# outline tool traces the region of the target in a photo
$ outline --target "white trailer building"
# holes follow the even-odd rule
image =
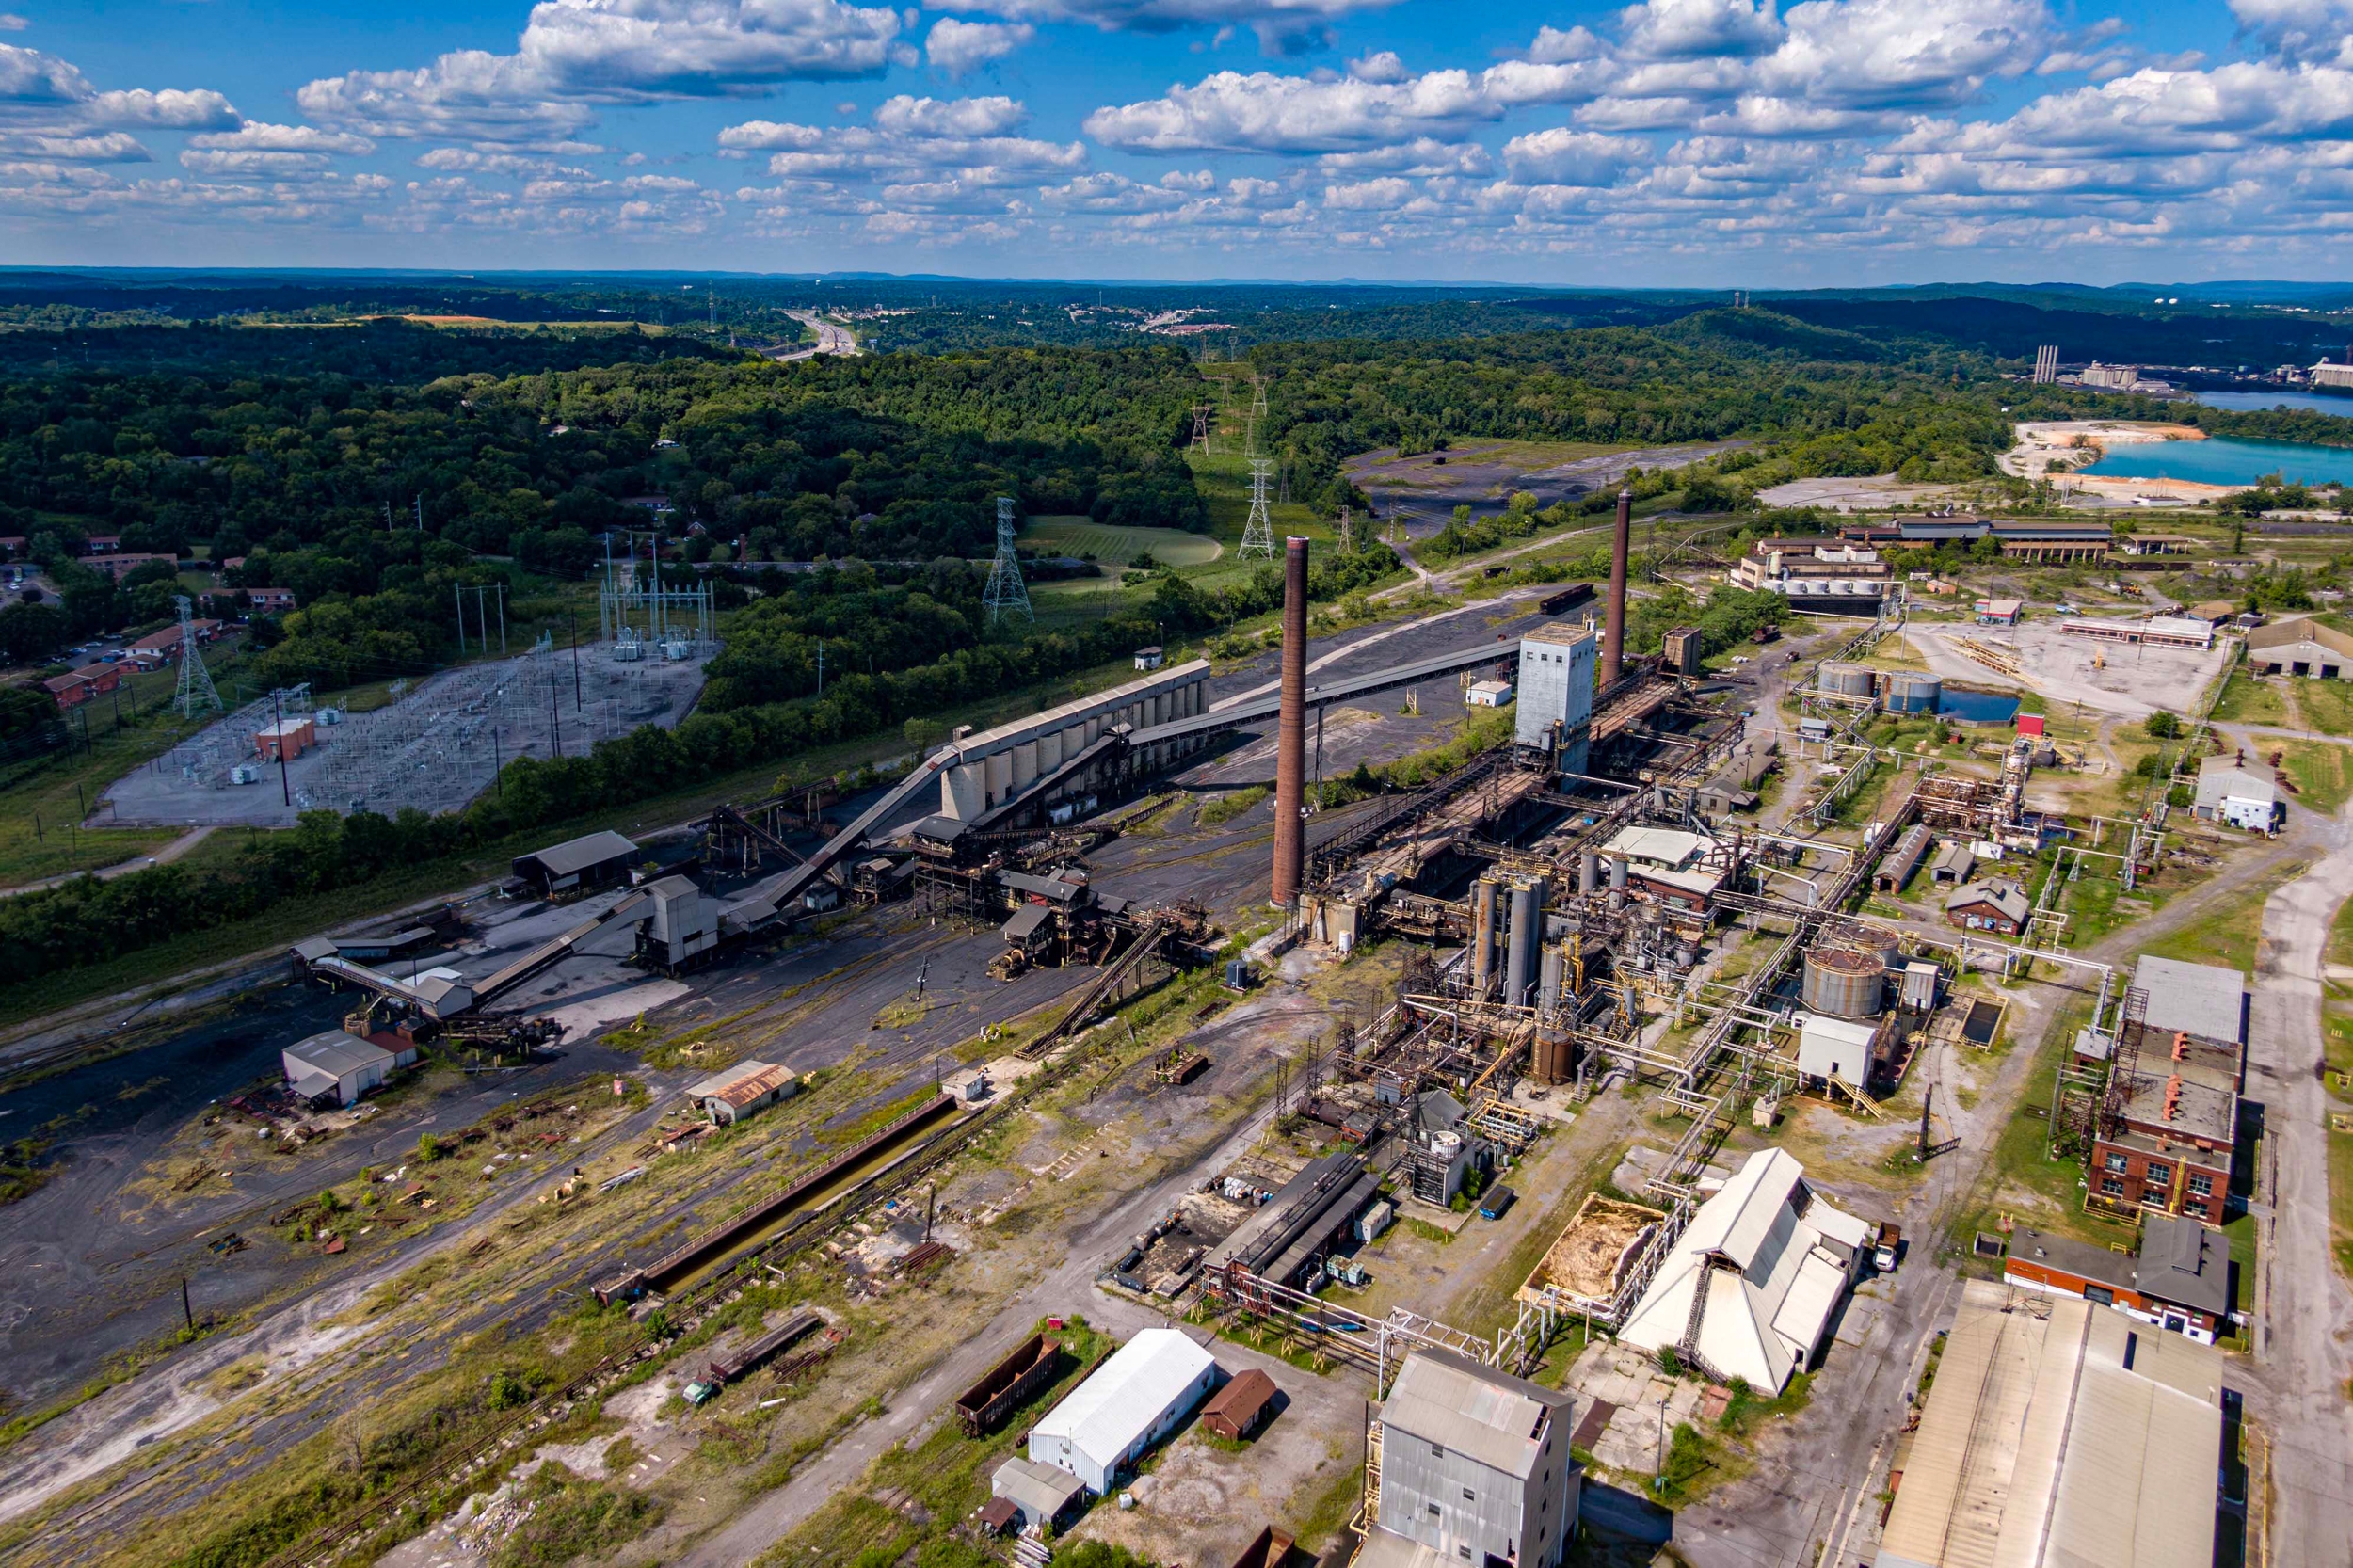
[[[1220,1368],[1209,1352],[1179,1331],[1162,1328],[1141,1331],[1047,1415],[1030,1433],[1029,1459],[1070,1472],[1096,1495],[1111,1492],[1119,1475],[1193,1410],[1221,1378]]]

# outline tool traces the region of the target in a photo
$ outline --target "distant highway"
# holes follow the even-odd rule
[[[787,311],[791,317],[815,329],[819,335],[819,343],[787,351],[770,351],[769,357],[780,362],[793,361],[825,354],[855,356],[861,352],[854,336],[848,329],[808,312]]]

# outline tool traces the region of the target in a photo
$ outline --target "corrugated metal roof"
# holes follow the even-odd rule
[[[1542,1451],[1545,1423],[1555,1416],[1565,1417],[1574,1408],[1574,1399],[1442,1352],[1417,1351],[1407,1357],[1380,1415],[1384,1426],[1436,1445],[1495,1470],[1524,1480],[1532,1474]]]
[[[1208,1352],[1180,1332],[1171,1329],[1142,1330],[1040,1421],[1032,1435],[1064,1439],[1106,1470],[1182,1396],[1191,1384],[1215,1363]]]
[[[1881,1540],[1881,1568],[2211,1568],[2221,1424],[2219,1353],[2076,1298],[2043,1296],[1976,1280],[1967,1284]]]
[[[339,1078],[371,1066],[390,1067],[394,1060],[392,1054],[344,1031],[337,1030],[318,1033],[284,1049],[283,1055]]]
[[[2228,1252],[2221,1236],[2191,1217],[2152,1214],[2145,1217],[2136,1281],[2140,1290],[2162,1300],[2218,1315],[2228,1313],[2231,1304]]]
[[[618,832],[603,830],[559,843],[523,857],[535,861],[552,876],[570,875],[636,852],[638,845]]]
[[[992,1476],[992,1496],[1011,1500],[1036,1516],[1052,1519],[1085,1489],[1077,1477],[1057,1467],[1016,1456],[1006,1460]]]

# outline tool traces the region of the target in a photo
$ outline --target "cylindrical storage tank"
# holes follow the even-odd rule
[[[1937,712],[1941,703],[1941,680],[1936,675],[1917,672],[1897,672],[1886,677],[1883,704],[1889,712],[1902,713],[1932,713]]]
[[[1599,883],[1599,855],[1595,852],[1588,850],[1579,854],[1579,892],[1590,894],[1597,889]]]
[[[1874,679],[1873,672],[1865,666],[1847,662],[1832,661],[1822,664],[1817,682],[1817,689],[1825,693],[1858,697],[1867,697],[1872,695]]]
[[[1552,1016],[1560,1006],[1564,977],[1565,964],[1561,951],[1553,946],[1543,949],[1540,970],[1539,1003],[1540,1012],[1546,1016]]]
[[[1474,997],[1484,998],[1491,992],[1497,884],[1482,877],[1471,888],[1471,984]]]
[[[1876,933],[1849,930],[1827,933],[1804,955],[1801,984],[1802,1003],[1809,1011],[1849,1018],[1877,1016],[1882,1009],[1889,959],[1897,951],[1893,940]]]
[[[1627,888],[1628,872],[1628,862],[1624,856],[1613,856],[1609,862],[1609,887],[1614,891],[1623,891]]]
[[[1540,924],[1541,883],[1522,882],[1511,888],[1504,1000],[1512,1005],[1526,1005],[1529,987],[1536,978],[1535,966]]]

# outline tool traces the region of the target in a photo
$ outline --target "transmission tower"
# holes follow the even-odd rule
[[[194,717],[200,712],[225,712],[225,707],[202,661],[193,624],[191,599],[184,595],[175,597],[181,637],[181,657],[175,708],[184,717]]]
[[[1271,560],[1273,553],[1268,489],[1273,465],[1271,459],[1256,458],[1252,460],[1251,502],[1242,539],[1237,552],[1237,559],[1251,558],[1254,554]]]
[[[1209,425],[1209,407],[1207,403],[1193,406],[1193,426],[1190,446],[1207,456],[1210,451]]]
[[[1264,376],[1254,374],[1252,377],[1254,390],[1251,414],[1256,421],[1267,418],[1268,409]]]
[[[997,549],[990,576],[984,592],[984,606],[991,627],[1013,616],[1034,624],[1034,615],[1021,574],[1015,548],[1015,501],[1000,496],[997,500]]]
[[[1290,464],[1285,463],[1279,471],[1280,477],[1276,501],[1278,504],[1289,504],[1292,500],[1290,486]]]
[[[1338,524],[1341,550],[1343,553],[1353,553],[1355,549],[1353,516],[1351,508],[1345,504],[1339,510]]]

